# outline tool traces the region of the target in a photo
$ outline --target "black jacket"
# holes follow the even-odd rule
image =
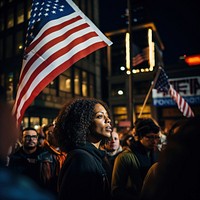
[[[105,152],[98,149],[91,144],[87,142],[85,146],[79,146],[67,153],[67,157],[61,171],[59,178],[59,200],[76,200],[80,199],[95,200],[106,200],[110,199],[110,185],[104,164],[103,160],[105,156]]]

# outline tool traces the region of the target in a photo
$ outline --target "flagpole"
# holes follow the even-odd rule
[[[140,118],[142,114],[147,101],[151,92],[155,85],[160,74],[161,68],[160,66],[158,69],[155,77],[152,84],[151,83],[151,87],[150,87],[148,92],[145,98],[142,108],[138,117],[139,118]]]
[[[133,114],[134,110],[133,101],[133,82],[132,65],[132,15],[131,0],[127,0],[128,14],[128,24],[129,40],[129,59],[128,61],[130,73],[128,76],[129,93],[128,102],[128,114],[130,122],[130,127],[132,130],[133,126]]]

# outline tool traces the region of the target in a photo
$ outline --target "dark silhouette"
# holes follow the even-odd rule
[[[200,158],[199,154],[200,152],[199,146],[200,136],[199,132],[200,128],[200,117],[195,117],[182,121],[176,124],[173,128],[173,133],[169,134],[167,140],[167,144],[166,148],[162,151],[157,165],[154,170],[153,177],[151,174],[151,179],[146,184],[144,189],[141,195],[141,200],[167,200],[171,199],[192,200],[199,200],[200,198],[199,182],[200,178],[200,172],[199,168]]]

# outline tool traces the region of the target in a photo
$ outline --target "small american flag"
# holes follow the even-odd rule
[[[142,63],[149,60],[149,47],[146,47],[142,49],[140,49],[137,45],[133,44],[133,51],[132,66],[134,67],[141,64]]]
[[[175,102],[176,102],[179,109],[183,114],[184,116],[189,117],[194,117],[194,114],[191,108],[181,95],[177,92],[169,82],[168,79],[168,77],[163,68],[160,68],[160,70],[161,70],[155,85],[154,88],[155,90],[156,88],[158,92],[162,92],[166,94],[169,94]]]
[[[19,125],[26,109],[32,102],[34,99],[50,82],[80,59],[90,54],[95,51],[108,45],[113,44],[78,8],[71,0],[33,0],[30,19],[27,32],[26,39],[23,63],[20,75],[17,93],[15,103],[13,107],[13,113],[16,118],[18,126]]]

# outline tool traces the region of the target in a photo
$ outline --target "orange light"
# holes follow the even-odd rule
[[[189,56],[185,57],[185,62],[190,66],[196,65],[200,65],[200,55],[192,55],[194,56]]]

